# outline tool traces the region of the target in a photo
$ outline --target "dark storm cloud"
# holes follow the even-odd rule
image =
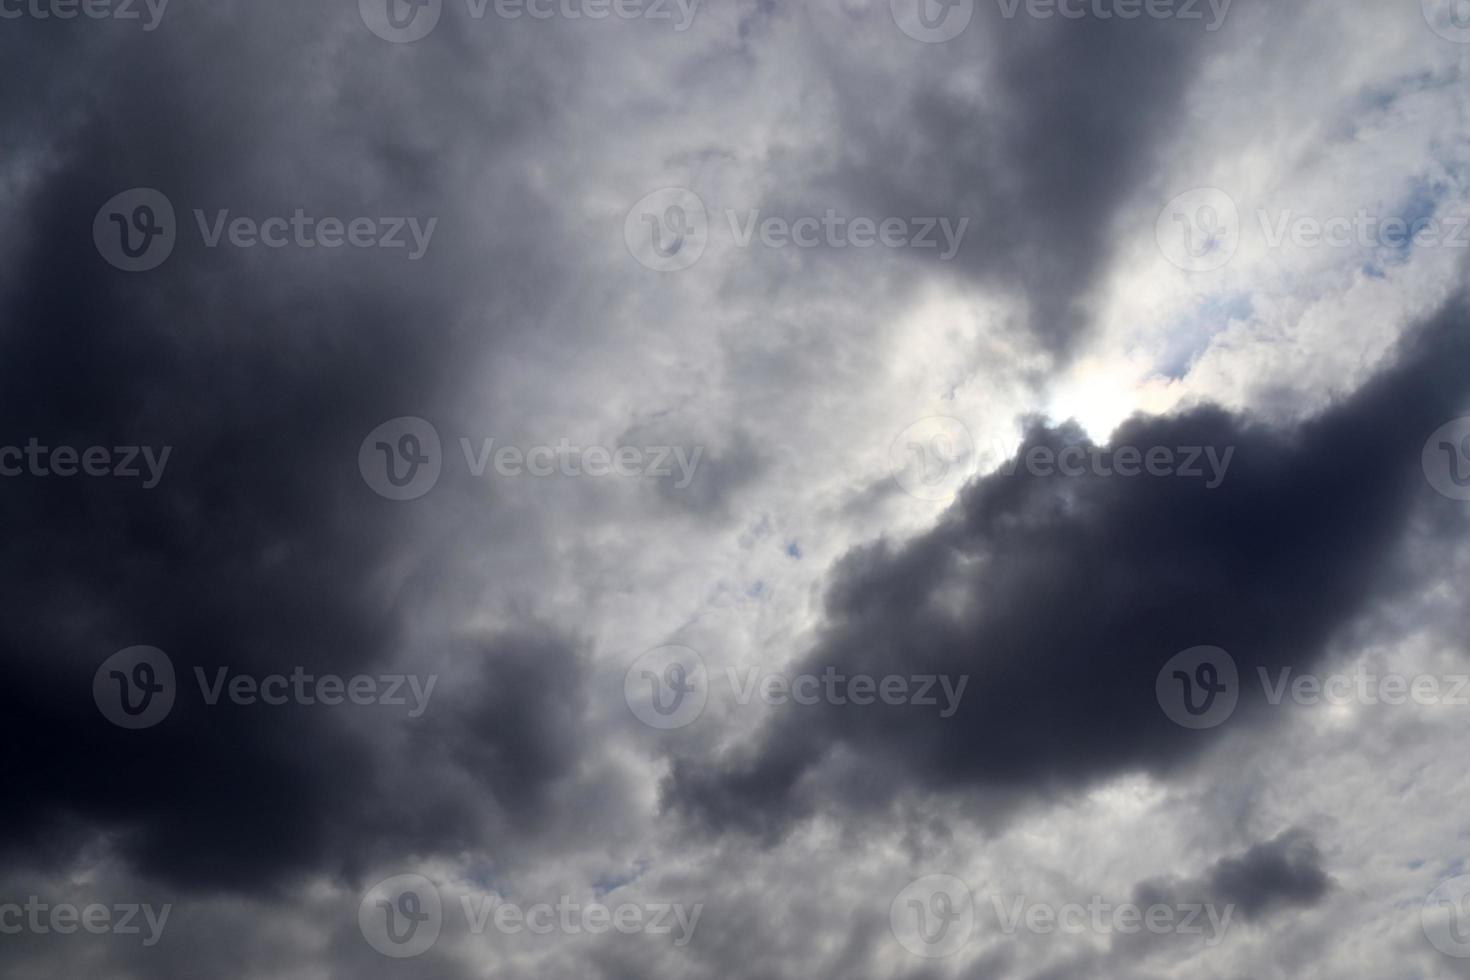
[[[777,835],[796,817],[816,807],[877,808],[913,791],[982,790],[989,801],[1067,791],[1128,770],[1166,773],[1187,763],[1225,732],[1257,720],[1264,702],[1252,685],[1258,667],[1308,669],[1334,634],[1380,590],[1397,584],[1387,572],[1412,511],[1441,504],[1421,472],[1420,452],[1429,433],[1464,410],[1470,388],[1470,344],[1464,298],[1458,298],[1404,343],[1396,362],[1351,396],[1293,430],[1277,430],[1207,406],[1166,418],[1132,418],[1113,435],[1112,446],[1235,447],[1228,475],[1216,490],[1182,477],[1050,476],[999,472],[975,481],[934,530],[903,546],[882,542],[850,552],[840,563],[827,599],[825,635],[798,669],[819,675],[830,666],[847,675],[970,675],[970,684],[953,718],[917,705],[788,706],[752,749],[737,749],[721,761],[678,759],[665,787],[667,803],[710,828],[740,827]],[[1246,689],[1234,718],[1214,730],[1189,731],[1168,720],[1155,697],[1156,675],[1173,654],[1204,643],[1225,648],[1237,663]],[[1059,450],[1084,438],[1077,429],[1032,424],[1019,454],[1041,445]]]
[[[422,760],[449,759],[462,775],[479,784],[520,829],[532,829],[537,821],[546,820],[547,793],[555,782],[573,771],[588,736],[582,724],[585,711],[582,657],[567,641],[545,626],[514,635],[455,643],[448,654],[448,662],[474,665],[470,677],[446,691],[446,703],[421,726],[412,730],[412,757]],[[432,848],[445,846],[427,836],[419,845]],[[469,826],[461,828],[466,844],[474,840]]]
[[[1029,307],[1031,329],[1047,347],[1060,352],[1088,326],[1087,294],[1112,257],[1120,211],[1148,186],[1184,113],[1186,96],[1203,63],[1227,45],[1240,17],[1269,14],[1232,10],[1222,29],[1208,33],[1199,21],[1037,18],[1003,16],[994,0],[978,0],[973,20],[961,36],[942,44],[921,44],[893,31],[904,85],[893,83],[894,65],[850,56],[845,47],[822,51],[836,101],[841,136],[831,146],[832,162],[822,166],[804,183],[789,175],[808,195],[833,197],[859,213],[881,216],[968,216],[972,220],[954,266],[988,286],[1018,293]],[[960,87],[954,79],[977,72],[979,84]],[[882,3],[871,16],[887,18]]]
[[[884,0],[824,5],[708,0],[687,35],[657,23],[471,16],[454,0],[431,38],[396,46],[371,35],[351,0],[267,7],[249,0],[174,1],[157,33],[85,21],[0,21],[0,445],[171,447],[157,487],[115,478],[0,477],[0,655],[7,667],[0,725],[0,899],[174,902],[166,938],[155,948],[88,933],[0,935],[0,977],[586,977],[1025,976],[1066,950],[979,934],[963,956],[937,965],[894,949],[887,883],[945,865],[962,872],[974,841],[954,818],[1064,794],[1123,770],[1169,774],[1262,713],[1253,703],[1217,733],[1177,730],[1153,704],[1153,674],[1172,652],[1198,642],[1226,645],[1243,668],[1305,664],[1389,579],[1379,567],[1424,488],[1416,468],[1423,435],[1452,414],[1467,364],[1458,310],[1373,384],[1307,426],[1276,431],[1212,409],[1129,424],[1119,442],[1234,446],[1222,488],[1185,480],[989,477],[918,541],[855,549],[839,570],[806,663],[816,670],[973,675],[954,718],[923,709],[794,709],[755,734],[713,705],[688,735],[657,739],[622,702],[623,654],[669,637],[731,636],[709,663],[739,665],[807,634],[812,563],[907,497],[889,481],[836,517],[830,487],[870,465],[865,420],[925,385],[971,404],[978,385],[996,385],[994,403],[1031,405],[1046,386],[1013,297],[1044,346],[1061,353],[1082,334],[1124,220],[1152,221],[1161,173],[1180,180],[1172,136],[1216,46],[1256,47],[1250,28],[1299,15],[1242,8],[1217,35],[1194,23],[1005,20],[984,0],[964,38],[925,46],[896,31]],[[662,182],[704,183],[714,200],[776,214],[972,218],[960,254],[752,251],[722,270],[716,253],[676,280],[637,268],[618,236],[627,204]],[[704,451],[690,483],[500,480],[471,477],[458,437],[556,441],[555,426]],[[1295,830],[1217,861],[1167,868],[1143,887],[1237,903],[1267,929],[1322,901],[1332,884],[1313,839]],[[687,949],[637,936],[469,934],[458,898],[470,885],[482,896],[702,902],[707,913]],[[409,216],[438,222],[429,251],[205,248],[193,209],[215,215]],[[205,704],[194,677],[295,671],[435,681],[418,717],[406,705]],[[98,206],[137,185],[159,188],[176,206],[181,240],[163,267],[132,276],[108,267],[91,243]],[[398,872],[433,877],[446,899],[444,937],[417,959],[388,959],[357,923],[365,885]],[[444,478],[422,500],[385,501],[358,476],[358,447],[368,431],[405,414],[432,420],[445,444]],[[139,732],[110,725],[93,702],[94,672],[114,650],[146,642],[172,657],[179,697],[167,719]],[[825,808],[836,827],[767,854],[742,834],[692,841],[652,803],[670,745],[682,754],[664,798],[682,817],[778,835],[809,809]],[[961,365],[928,370],[969,327],[915,323],[913,297],[941,276],[942,305],[999,305]],[[1038,977],[1156,977],[1165,944],[1122,944]],[[1100,806],[1095,867],[1136,866],[1124,808]],[[799,17],[843,19],[863,34],[809,56]],[[1304,149],[1229,129],[1257,161]],[[1002,840],[983,863],[1001,869],[1040,853]],[[1027,444],[1056,445],[1078,433],[1033,425]],[[1463,514],[1430,496],[1447,535]],[[832,462],[794,451],[821,442]]]
[[[1292,828],[1267,841],[1256,843],[1241,854],[1223,857],[1198,877],[1189,879],[1163,878],[1139,883],[1132,900],[1141,906],[1154,904],[1209,903],[1221,908],[1232,906],[1245,922],[1260,921],[1269,913],[1312,907],[1320,903],[1333,887],[1333,880],[1322,867],[1323,857],[1311,834],[1301,828]]]
[[[1284,832],[1271,840],[1254,845],[1242,855],[1222,859],[1210,870],[1204,887],[1213,901],[1234,904],[1250,920],[1276,907],[1299,907],[1317,904],[1332,887],[1332,880],[1322,868],[1323,858],[1313,838],[1304,830],[1297,828]]]
[[[247,21],[229,5],[178,11],[167,32],[129,38],[54,31],[41,39],[77,56],[65,72],[42,72],[23,54],[3,74],[31,71],[2,127],[12,145],[30,150],[0,293],[0,445],[173,447],[157,488],[109,478],[10,478],[0,482],[0,563],[9,609],[0,630],[9,693],[0,736],[23,751],[6,752],[0,836],[8,861],[61,866],[102,835],[144,875],[182,886],[272,890],[312,873],[354,871],[370,857],[474,845],[506,821],[531,830],[542,789],[568,771],[578,730],[580,661],[568,639],[540,626],[478,646],[484,673],[431,703],[462,721],[455,729],[384,706],[205,706],[192,672],[371,674],[414,671],[403,592],[383,570],[414,569],[419,523],[432,516],[433,500],[402,505],[375,497],[357,473],[357,445],[381,421],[407,413],[430,415],[497,337],[497,329],[459,331],[460,308],[501,280],[533,285],[539,245],[466,278],[474,252],[452,218],[463,207],[445,156],[414,150],[412,137],[378,135],[373,121],[418,111],[417,100],[453,100],[435,85],[436,60],[392,61],[346,8],[313,5]],[[204,249],[191,210],[262,216],[306,208],[320,216],[415,215],[442,219],[433,247],[416,263],[400,252]],[[114,194],[135,186],[158,187],[176,205],[179,246],[160,269],[129,276],[106,265],[92,244],[93,214]],[[172,714],[154,729],[127,732],[109,725],[92,702],[92,673],[115,650],[138,643],[159,646],[172,658],[181,693]],[[346,102],[320,76],[329,37],[347,29],[354,43],[331,51],[343,79],[399,78],[396,103]],[[514,143],[506,126],[484,118],[485,163]],[[450,757],[426,767],[402,748],[405,734]],[[323,51],[297,59],[280,54],[283,38]],[[7,21],[3,51],[27,49]],[[315,104],[334,124],[311,122],[303,106]]]

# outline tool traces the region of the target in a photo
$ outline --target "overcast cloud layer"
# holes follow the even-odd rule
[[[1234,980],[1470,977],[1469,731],[1470,271],[1470,7],[1455,0],[850,0],[310,0],[269,8],[233,0],[0,0],[0,566],[7,695],[0,717],[0,978],[792,978]]]

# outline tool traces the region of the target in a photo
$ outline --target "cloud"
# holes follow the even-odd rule
[[[1463,197],[1464,147],[1453,138],[1458,47],[1428,31],[1415,4],[1237,5],[1217,33],[1198,22],[1039,19],[981,0],[965,33],[936,46],[903,35],[887,1],[702,3],[688,32],[650,18],[498,17],[449,0],[431,37],[397,46],[372,35],[351,0],[170,5],[156,32],[80,18],[0,22],[0,445],[170,447],[161,481],[0,477],[6,702],[0,900],[174,902],[164,941],[36,932],[4,936],[0,977],[534,977],[1286,977],[1328,964],[1339,977],[1441,969],[1416,917],[1423,894],[1466,862],[1454,822],[1460,713],[1267,709],[1254,689],[1218,730],[1179,729],[1153,699],[1158,668],[1184,646],[1218,643],[1240,666],[1456,670],[1465,515],[1417,472],[1423,437],[1465,405],[1462,300],[1384,359],[1383,350],[1464,278],[1447,248],[1379,256],[1251,243],[1218,275],[1185,275],[1157,253],[1159,206],[1188,187],[1218,183],[1241,207],[1324,217],[1375,205],[1450,212]],[[908,881],[942,870],[986,891],[1064,898],[1154,888],[1239,903],[1246,927],[1203,960],[1189,943],[977,933],[952,961],[918,961],[891,935],[889,899]],[[421,958],[390,961],[368,943],[356,920],[364,886],[401,872],[431,876],[455,913],[459,896],[704,903],[698,934],[686,948],[638,936],[468,934],[459,921]],[[946,513],[892,479],[894,438],[930,415],[963,420],[983,460],[1025,426],[1023,451],[1083,440],[1083,429],[1034,415],[1061,404],[1092,434],[1138,410],[1111,442],[1233,449],[1224,479],[988,474]],[[959,708],[739,705],[716,693],[681,733],[649,730],[624,703],[624,670],[665,642],[697,647],[715,677],[773,670],[969,675]],[[208,247],[199,218],[262,221],[301,209],[314,217],[438,219],[428,249]],[[934,249],[736,244],[727,218],[824,216],[971,220],[952,262]],[[472,475],[459,451],[469,445],[702,448],[692,478]],[[195,674],[260,677],[296,672],[433,681],[406,705],[206,703]],[[689,270],[662,274],[639,265],[623,237],[634,201],[673,184],[693,189],[709,209],[709,247]],[[149,273],[120,273],[91,241],[101,203],[136,186],[165,194],[180,221],[172,256]],[[384,500],[357,472],[363,436],[403,415],[428,420],[444,446],[443,474],[422,499]],[[137,732],[110,725],[92,699],[98,665],[134,643],[165,650],[179,683],[168,717]]]
[[[839,136],[813,156],[779,160],[775,180],[787,196],[836,199],[864,214],[972,218],[955,266],[969,280],[1024,300],[1031,331],[1046,349],[1063,354],[1090,331],[1094,306],[1090,295],[1115,259],[1117,217],[1148,182],[1186,117],[1189,93],[1207,63],[1246,32],[1287,28],[1227,19],[1221,31],[1206,31],[1198,20],[1037,17],[1004,15],[1007,5],[980,2],[965,33],[942,45],[874,46],[838,13],[823,18],[811,46],[829,77]],[[887,19],[886,4],[870,4],[847,16]],[[903,75],[904,85],[870,70],[875,57]],[[1263,18],[1289,20],[1291,15],[1274,13]]]
[[[0,406],[8,445],[172,447],[168,466],[155,489],[116,479],[8,479],[0,503],[7,531],[0,567],[15,606],[0,630],[17,706],[0,721],[3,738],[41,745],[6,762],[8,805],[0,829],[9,859],[65,868],[85,846],[103,839],[141,873],[184,888],[274,892],[316,873],[355,874],[377,856],[476,846],[497,829],[534,834],[542,792],[574,764],[581,662],[574,633],[515,616],[517,628],[462,651],[483,670],[458,689],[441,688],[423,719],[382,706],[204,705],[193,673],[417,674],[438,669],[423,647],[463,633],[463,621],[425,629],[415,616],[426,571],[419,545],[443,512],[379,499],[357,474],[357,445],[377,424],[406,413],[449,418],[463,377],[515,329],[460,332],[463,312],[508,283],[532,284],[538,246],[465,275],[475,245],[452,219],[466,193],[454,171],[461,161],[418,146],[415,126],[378,136],[378,122],[411,116],[438,73],[434,62],[393,63],[378,40],[319,4],[262,20],[229,3],[213,10],[182,11],[157,37],[52,41],[58,51],[86,49],[76,69],[93,88],[87,100],[44,127],[33,103],[6,123],[36,161],[9,227],[18,244],[0,298]],[[209,249],[192,212],[290,216],[299,207],[316,216],[440,216],[439,232],[421,261],[391,250]],[[180,686],[178,706],[160,726],[136,733],[112,729],[92,702],[92,673],[114,651],[136,644],[155,645],[171,657]],[[136,276],[109,269],[92,244],[96,209],[118,192],[141,184],[161,189],[178,212],[178,247],[162,267]],[[462,141],[456,151],[483,163],[518,151],[507,109],[479,147]],[[397,101],[350,100],[335,86],[396,75]],[[32,93],[46,106],[75,94],[51,76]],[[417,738],[436,756],[421,772],[410,750]],[[262,61],[284,35],[293,55]],[[512,195],[513,208],[536,209],[535,195]],[[330,62],[331,85],[316,74],[318,57]],[[440,706],[461,723],[435,722]]]
[[[1319,901],[1332,886],[1331,879],[1322,868],[1322,855],[1311,835],[1301,828],[1293,828],[1268,841],[1254,845],[1242,855],[1221,859],[1210,871],[1207,881],[1208,891],[1217,901],[1236,905],[1247,918],[1254,918],[1278,906],[1309,906]]]
[[[1382,572],[1417,507],[1435,497],[1421,473],[1419,453],[1428,434],[1463,408],[1470,390],[1459,368],[1467,354],[1464,299],[1458,298],[1407,339],[1396,361],[1358,391],[1295,429],[1278,429],[1207,406],[1166,417],[1134,417],[1114,432],[1110,446],[1234,449],[1227,474],[1217,488],[1179,476],[1043,475],[1026,466],[977,479],[934,529],[905,544],[883,541],[855,549],[840,562],[827,596],[822,636],[800,666],[812,673],[969,676],[969,687],[951,719],[914,704],[788,706],[750,748],[736,746],[719,759],[677,758],[665,787],[667,805],[709,831],[741,828],[778,836],[799,816],[821,809],[877,810],[910,792],[978,790],[990,798],[1038,798],[1079,789],[1106,777],[1143,770],[1163,775],[1185,765],[1232,727],[1259,723],[1260,696],[1247,696],[1227,726],[1192,732],[1171,723],[1155,697],[1155,677],[1173,654],[1198,645],[1222,646],[1248,680],[1260,669],[1310,668],[1339,628],[1377,595],[1395,586]],[[1086,442],[1080,430],[1032,423],[1018,454]]]

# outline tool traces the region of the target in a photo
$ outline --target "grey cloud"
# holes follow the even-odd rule
[[[1311,665],[1356,614],[1422,579],[1441,551],[1400,552],[1406,523],[1446,542],[1463,536],[1463,509],[1430,493],[1416,467],[1424,433],[1466,407],[1464,305],[1451,305],[1363,387],[1306,424],[1272,425],[1210,406],[1126,424],[1117,441],[1235,445],[1225,483],[986,476],[916,540],[854,547],[829,578],[825,611],[806,615],[819,562],[915,504],[867,464],[873,418],[933,394],[955,404],[987,387],[999,403],[1034,408],[1048,384],[1045,355],[1079,351],[1127,224],[1150,219],[1179,143],[1199,136],[1191,99],[1216,82],[1215,53],[1266,42],[1284,58],[1321,43],[1323,2],[1281,11],[1241,6],[1216,35],[1196,24],[1005,21],[983,0],[966,35],[943,47],[912,42],[894,29],[886,4],[706,3],[687,34],[653,22],[469,19],[453,0],[430,39],[391,46],[363,28],[352,0],[173,4],[156,32],[77,22],[0,21],[0,429],[0,442],[172,446],[157,487],[0,479],[0,653],[6,661],[0,903],[30,894],[175,902],[164,943],[147,951],[89,936],[1,936],[0,977],[471,977],[535,977],[1025,976],[1039,966],[1016,944],[941,964],[894,960],[884,882],[925,865],[1014,858],[988,831],[1026,806],[1045,824],[1083,788],[1144,771],[1168,798],[1235,733],[1270,734],[1257,702],[1212,734],[1175,729],[1152,703],[1153,673],[1178,648],[1206,641],[1230,648],[1243,668]],[[434,866],[497,885],[591,887],[706,903],[690,947],[560,936],[460,950],[456,931],[418,960],[388,961],[358,934],[356,896],[376,876]],[[620,702],[623,655],[670,637],[706,648],[712,666],[809,649],[797,669],[972,674],[959,712],[808,710],[733,740],[720,704],[687,731],[656,739]],[[771,214],[971,218],[961,252],[749,249],[722,267],[717,252],[676,278],[639,269],[619,238],[628,198],[682,180],[724,205]],[[623,444],[704,447],[693,482],[495,481],[450,471],[422,501],[387,502],[363,484],[354,457],[365,433],[402,414],[433,420],[451,453],[459,436],[541,441],[622,431]],[[163,647],[186,686],[196,670],[435,673],[439,681],[421,718],[377,707],[207,706],[191,694],[156,728],[124,733],[91,703],[92,674],[107,655],[134,642]],[[1164,868],[1141,887],[1231,900],[1266,930],[1335,899],[1336,842],[1293,831],[1197,869]],[[427,253],[206,248],[192,212],[261,218],[301,207],[319,215],[437,218]],[[129,186],[156,186],[176,205],[182,237],[167,264],[139,276],[110,269],[90,241],[97,206]],[[1036,976],[1171,976],[1163,945],[1040,965]],[[914,317],[932,287],[941,304],[978,305],[972,341]],[[1362,131],[1334,118],[1341,153],[1395,121],[1378,108]],[[1078,428],[1031,423],[1027,447],[1082,438]],[[732,592],[740,609],[711,610],[700,597]],[[1435,621],[1465,619],[1451,588]],[[792,449],[835,446],[815,466]],[[1125,837],[1103,816],[1098,839]]]
[[[825,634],[804,660],[804,670],[884,675],[897,670],[972,677],[962,708],[948,721],[913,706],[820,706],[781,713],[753,747],[736,747],[718,760],[677,758],[665,787],[667,805],[708,829],[742,828],[777,837],[801,815],[836,804],[859,811],[880,808],[910,792],[982,790],[993,801],[1062,794],[1108,776],[1142,769],[1163,775],[1186,765],[1233,726],[1254,725],[1261,699],[1246,697],[1232,722],[1212,731],[1186,731],[1170,722],[1155,699],[1155,676],[1172,654],[1203,643],[1225,648],[1248,678],[1259,666],[1308,668],[1339,629],[1380,589],[1397,587],[1383,571],[1413,512],[1438,503],[1419,469],[1423,439],[1467,403],[1465,305],[1457,298],[1404,344],[1397,362],[1350,397],[1293,431],[1282,431],[1208,407],[1169,417],[1132,419],[1113,434],[1114,445],[1237,447],[1228,478],[1214,491],[1182,478],[1062,477],[1000,472],[977,480],[935,529],[902,546],[883,541],[852,551],[838,565],[827,597]],[[1035,424],[1020,449],[1076,443],[1080,432]]]
[[[1254,845],[1242,855],[1221,859],[1210,871],[1205,886],[1213,900],[1236,905],[1247,918],[1256,918],[1276,906],[1303,906],[1316,904],[1328,891],[1333,883],[1322,867],[1323,858],[1314,840],[1306,831],[1297,828],[1284,832],[1271,840]]]
[[[1061,354],[1091,326],[1087,294],[1113,259],[1119,216],[1144,188],[1185,117],[1188,95],[1202,65],[1227,45],[1246,17],[1286,21],[1296,14],[1238,9],[1220,32],[1209,33],[1192,21],[1003,17],[997,4],[980,0],[967,31],[944,45],[913,44],[901,35],[875,59],[863,48],[819,38],[812,44],[828,73],[842,136],[815,162],[798,155],[776,161],[777,185],[811,200],[829,200],[863,214],[882,216],[947,216],[973,219],[954,266],[981,285],[1020,295],[1029,310],[1030,327],[1044,347]],[[892,29],[884,3],[863,8],[871,30]],[[963,90],[952,83],[956,72],[977,73],[980,84]],[[891,84],[894,70],[902,72],[906,85]],[[1283,27],[1256,22],[1252,28],[1269,31]]]
[[[15,607],[0,631],[18,704],[0,723],[5,738],[44,744],[5,765],[13,803],[0,820],[7,860],[64,869],[84,847],[103,839],[142,873],[177,887],[276,893],[313,874],[354,874],[374,857],[482,845],[495,829],[534,836],[540,791],[566,774],[577,752],[579,662],[565,634],[535,626],[482,647],[485,679],[455,692],[440,688],[424,719],[387,718],[375,708],[209,708],[183,696],[165,723],[141,733],[108,726],[91,701],[91,673],[112,651],[140,642],[166,650],[183,685],[201,670],[362,673],[416,669],[426,633],[409,622],[409,596],[385,570],[414,567],[435,503],[407,509],[374,496],[356,472],[356,446],[381,421],[403,414],[450,415],[449,397],[490,351],[534,319],[534,306],[504,316],[502,329],[461,330],[465,311],[504,285],[531,304],[542,244],[477,252],[473,235],[454,219],[465,196],[460,159],[417,144],[425,131],[377,132],[384,120],[412,118],[420,101],[463,101],[437,87],[439,62],[393,60],[378,40],[327,5],[308,5],[264,20],[228,4],[184,11],[147,39],[48,34],[41,46],[75,53],[90,95],[79,103],[71,82],[30,62],[35,83],[2,127],[36,156],[10,230],[17,243],[0,295],[0,410],[9,432],[51,443],[172,445],[168,473],[152,491],[95,480],[6,481],[0,507],[8,532],[0,561]],[[304,207],[319,215],[440,215],[432,249],[417,263],[391,252],[230,252],[190,239],[192,206],[266,216]],[[174,202],[181,233],[174,255],[153,272],[133,276],[108,268],[92,245],[92,216],[105,200],[129,186],[156,186]],[[479,137],[456,148],[484,167],[519,151],[515,111],[503,108]],[[397,100],[347,100],[332,88],[390,72],[399,87]],[[411,730],[453,760],[418,774],[396,738]],[[341,33],[352,39],[330,56],[333,85],[323,85],[318,56]],[[432,727],[437,708],[461,712],[453,734]],[[524,216],[544,205],[534,193],[506,206]],[[7,20],[3,50],[24,46]]]

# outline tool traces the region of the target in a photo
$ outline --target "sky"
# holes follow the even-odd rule
[[[1469,614],[1461,593],[1470,558],[1470,10],[1467,0],[547,0],[0,0],[0,647],[7,667],[0,723],[0,980],[523,978],[990,980],[1433,980],[1470,977]]]

